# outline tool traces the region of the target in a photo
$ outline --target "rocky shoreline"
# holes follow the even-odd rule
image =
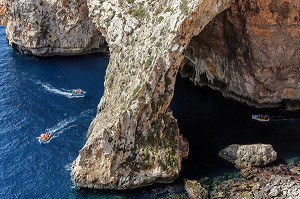
[[[260,167],[267,163],[262,161],[268,159],[274,162],[274,151],[270,150],[272,155],[266,155],[266,153],[261,153],[260,155],[253,153],[253,149],[253,145],[244,145],[243,148],[247,148],[252,147],[246,154],[252,154],[247,157],[247,155],[239,158],[231,153],[231,159],[235,159],[235,162],[242,162],[237,159],[244,159],[244,164],[235,165],[235,167],[241,169],[237,172],[228,174],[211,179],[206,177],[199,180],[198,182],[194,180],[185,180],[185,187],[190,198],[205,199],[209,198],[214,199],[219,198],[242,199],[249,199],[253,198],[258,199],[270,198],[279,199],[296,199],[300,198],[300,163],[299,159],[292,160],[287,164],[275,164],[268,166]],[[237,147],[235,145],[231,145],[219,153],[222,158],[224,151],[233,151],[232,149]],[[260,147],[269,148],[270,145],[255,145],[256,149]],[[228,156],[222,159],[228,161]],[[261,165],[256,164],[261,161]],[[233,163],[230,159],[229,162]],[[256,151],[262,151],[261,149]]]
[[[223,176],[220,176],[214,179],[204,178],[200,179],[197,186],[194,183],[193,189],[198,186],[204,187],[208,193],[206,198],[210,198],[212,199],[219,198],[242,199],[240,198],[248,199],[253,198],[257,199],[270,198],[279,199],[283,199],[287,198],[296,199],[300,198],[300,165],[293,162],[287,165],[282,164],[264,167],[265,168],[254,168],[247,171],[249,172],[242,171],[234,173],[230,173]],[[205,199],[205,197],[200,197],[189,197],[192,198],[201,198]],[[185,188],[188,190],[191,188]]]

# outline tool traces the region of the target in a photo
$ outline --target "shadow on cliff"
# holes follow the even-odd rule
[[[208,176],[212,177],[223,174],[234,170],[233,166],[229,165],[218,156],[219,151],[231,144],[265,143],[273,145],[274,150],[278,152],[278,158],[277,163],[284,162],[287,158],[300,156],[300,149],[298,140],[300,139],[300,122],[300,112],[289,112],[279,109],[257,109],[238,102],[233,100],[224,98],[220,92],[214,91],[206,87],[200,88],[188,80],[181,77],[177,77],[174,96],[171,105],[175,117],[177,118],[181,134],[188,140],[190,147],[190,151],[188,159],[184,160],[181,174],[178,181],[182,181],[183,178],[193,179],[197,179]],[[273,120],[268,123],[259,123],[251,120],[251,114],[269,114]]]

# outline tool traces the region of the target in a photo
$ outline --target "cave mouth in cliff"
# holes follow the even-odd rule
[[[176,80],[174,96],[171,103],[171,107],[175,116],[178,121],[180,131],[183,136],[189,143],[190,148],[189,157],[183,161],[181,177],[194,179],[209,176],[211,177],[229,172],[235,171],[234,167],[223,160],[218,156],[219,151],[231,144],[239,144],[262,143],[273,145],[274,149],[278,154],[278,162],[283,162],[292,157],[300,157],[300,150],[298,141],[300,138],[300,134],[297,133],[300,129],[295,121],[300,120],[300,112],[287,112],[278,108],[269,108],[259,109],[238,101],[242,101],[254,105],[251,100],[234,93],[228,88],[233,86],[229,77],[234,73],[242,74],[245,72],[251,75],[251,59],[249,49],[249,39],[245,29],[245,18],[243,18],[237,5],[233,4],[230,8],[217,15],[200,33],[192,38],[184,54],[185,57],[182,63]],[[251,114],[269,114],[274,121],[267,124],[255,123],[251,118]],[[231,98],[226,98],[223,96],[230,96]],[[294,137],[291,141],[290,137]]]
[[[234,167],[227,163],[218,156],[219,151],[231,144],[239,144],[262,143],[271,144],[278,153],[278,162],[283,163],[288,159],[294,157],[300,157],[300,151],[299,144],[300,136],[299,132],[300,128],[297,123],[300,119],[300,111],[288,112],[281,109],[258,109],[225,97],[218,91],[213,90],[206,86],[202,87],[196,86],[190,81],[179,74],[177,77],[174,96],[172,100],[171,105],[174,115],[178,122],[180,132],[189,143],[190,147],[189,157],[183,161],[181,176],[183,178],[190,178],[194,179],[208,176],[211,177],[224,174],[224,172],[230,172],[235,171]],[[252,121],[251,116],[254,113],[269,113],[273,118],[273,122],[265,124]]]

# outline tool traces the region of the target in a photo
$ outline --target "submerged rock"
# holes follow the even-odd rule
[[[194,180],[185,180],[185,188],[187,192],[190,199],[207,199],[208,197],[208,191],[204,188],[201,185],[201,184]]]
[[[8,20],[6,30],[6,36],[8,41],[11,46],[25,54],[30,54],[38,56],[65,55],[74,55],[92,52],[106,51],[105,39],[89,17],[89,12],[86,0],[72,0],[68,1],[64,0],[42,0],[38,1],[18,0],[10,0],[7,6],[7,14]]]
[[[267,144],[261,144],[241,145],[233,144],[224,149],[219,152],[219,156],[223,158],[225,160],[235,165],[235,167],[239,168],[240,169],[252,167],[259,167],[264,166],[276,160],[277,158],[277,153],[274,151],[272,146]]]

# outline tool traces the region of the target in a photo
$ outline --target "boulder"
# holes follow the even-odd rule
[[[236,168],[241,169],[252,167],[261,167],[266,165],[276,160],[277,158],[277,154],[273,149],[272,145],[266,144],[257,144],[243,145],[233,144],[224,149],[219,152],[219,156],[223,158],[225,160],[235,165]]]
[[[185,188],[188,194],[189,198],[194,199],[207,199],[208,197],[208,191],[204,188],[202,187],[200,183],[199,183],[195,180],[185,180]]]

